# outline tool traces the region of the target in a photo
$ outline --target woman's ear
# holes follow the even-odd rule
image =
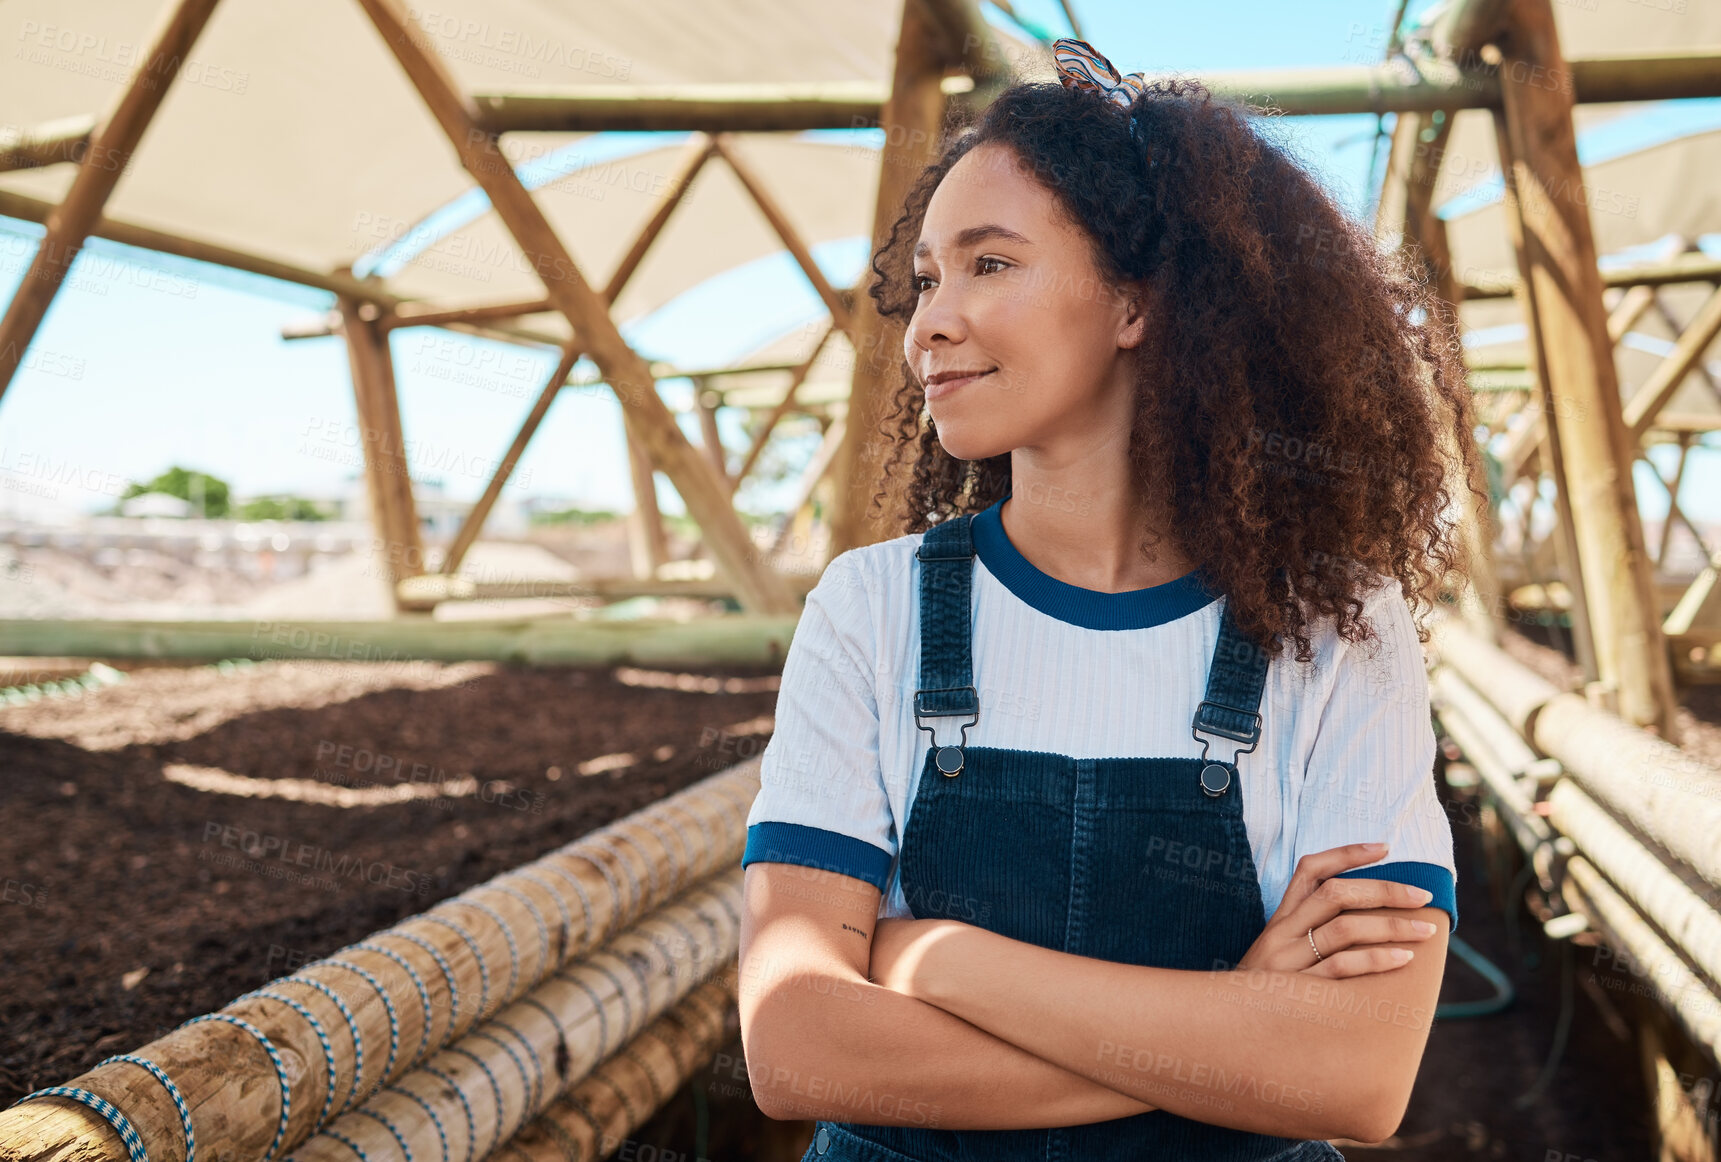
[[[1140,346],[1146,338],[1148,326],[1153,316],[1156,300],[1147,285],[1138,282],[1120,285],[1119,292],[1124,308],[1117,342],[1120,348],[1130,349]]]

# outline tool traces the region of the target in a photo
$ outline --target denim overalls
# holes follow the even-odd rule
[[[1231,759],[1192,757],[1077,759],[1054,753],[966,746],[966,733],[980,713],[971,667],[971,515],[935,524],[918,548],[921,664],[914,708],[917,725],[932,736],[899,852],[902,889],[916,918],[940,915],[963,919],[1015,939],[1088,957],[1178,969],[1205,970],[1238,961],[1265,927],[1264,906],[1244,823],[1235,756],[1253,749],[1260,732],[1259,705],[1269,659],[1236,631],[1226,606],[1206,688],[1193,728],[1245,745]],[[1342,1159],[1331,1144],[1238,1131],[1156,1110],[1109,1121],[1044,1130],[955,1130],[819,1121],[803,1162],[1108,1162],[1127,1158],[1179,1162]],[[962,717],[963,722],[935,730],[928,718]]]

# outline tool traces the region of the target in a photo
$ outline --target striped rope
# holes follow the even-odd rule
[[[340,996],[326,983],[307,976],[294,974],[281,979],[281,983],[292,982],[304,984],[321,992],[336,1005],[347,1024],[354,1049],[354,1073],[352,1086],[339,1112],[346,1112],[357,1098],[364,1064],[363,1042],[359,1026],[351,1010]]]
[[[137,1054],[128,1053],[112,1056],[97,1063],[98,1068],[114,1062],[127,1062],[142,1067],[158,1080],[166,1091],[180,1119],[185,1143],[185,1162],[195,1162],[196,1147],[195,1134],[188,1103],[177,1086],[159,1065]]]
[[[352,1139],[343,1133],[332,1128],[324,1131],[327,1136],[345,1145],[357,1155],[361,1162],[369,1162],[367,1155]],[[286,1162],[294,1162],[291,1158]]]
[[[594,911],[585,886],[580,880],[565,869],[556,864],[545,861],[541,864],[545,869],[557,875],[571,885],[581,905],[584,922],[581,946],[582,950],[590,945],[595,935],[595,924]],[[563,962],[567,960],[572,950],[564,951]]]
[[[391,1078],[398,1053],[399,1037],[399,1021],[392,999],[377,978],[367,970],[337,957],[329,957],[318,963],[329,966],[343,968],[358,975],[367,981],[382,1001],[388,1019],[390,1039],[388,1056],[381,1076],[362,1100],[366,1100]]]
[[[448,928],[459,936],[470,948],[480,973],[481,992],[477,1014],[474,1019],[474,1025],[484,1018],[489,992],[489,977],[483,954],[475,938],[464,928],[450,919],[431,912],[425,912],[414,919],[436,923]]]
[[[392,1092],[412,1099],[422,1107],[430,1118],[438,1133],[441,1146],[442,1162],[449,1162],[449,1153],[447,1136],[440,1118],[433,1108],[422,1096],[399,1085],[389,1085],[384,1092]]]
[[[323,1052],[327,1069],[327,1084],[324,1102],[311,1132],[317,1133],[327,1121],[331,1111],[335,1090],[338,1084],[338,1076],[331,1042],[323,1026],[307,1007],[295,999],[272,989],[265,987],[243,995],[239,1000],[255,997],[269,998],[285,1004],[296,1010],[311,1027],[317,1038]],[[188,1156],[185,1162],[193,1162]]]
[[[412,1154],[405,1138],[391,1120],[376,1112],[365,1107],[361,1107],[353,1111],[354,1116],[362,1115],[371,1118],[384,1126],[395,1138],[401,1149],[405,1162],[413,1162]]]
[[[195,1017],[179,1026],[183,1028],[204,1021],[222,1021],[242,1029],[256,1039],[268,1055],[275,1068],[279,1085],[280,1109],[276,1131],[270,1145],[262,1158],[262,1162],[270,1162],[285,1135],[290,1115],[291,1083],[284,1063],[277,1049],[265,1034],[253,1024],[229,1013],[219,1012]]]
[[[504,1003],[512,999],[519,975],[519,954],[517,945],[511,929],[502,917],[490,906],[479,901],[469,899],[462,895],[444,901],[444,905],[463,905],[474,908],[485,914],[497,927],[503,935],[508,946],[510,955],[510,973],[509,980],[503,991]],[[481,1018],[489,1015],[481,1013]]]
[[[459,1099],[464,1112],[467,1128],[467,1156],[464,1162],[473,1162],[475,1153],[476,1137],[475,1121],[470,1102],[458,1082],[447,1072],[433,1065],[427,1063],[422,1068],[442,1081]]]
[[[495,1105],[495,1127],[492,1141],[483,1153],[487,1153],[502,1141],[503,1113],[503,1097],[502,1090],[494,1074],[486,1062],[462,1046],[449,1046],[448,1051],[466,1057],[478,1066],[488,1079],[493,1093]]]
[[[378,944],[373,940],[368,939],[351,946],[355,949],[363,949],[386,957],[398,964],[410,977],[420,998],[422,1011],[421,1039],[419,1048],[408,1063],[414,1065],[425,1056],[430,1047],[430,1034],[434,1011],[428,990],[419,974],[401,954]]]
[[[79,1102],[94,1110],[110,1123],[118,1134],[126,1148],[132,1162],[149,1162],[147,1152],[137,1131],[130,1121],[116,1106],[89,1090],[71,1086],[52,1086],[27,1094],[15,1104],[45,1097],[63,1097]]]
[[[460,993],[455,975],[448,961],[438,949],[426,939],[416,934],[395,929],[389,929],[378,936],[392,936],[407,940],[419,946],[433,957],[444,977],[451,999],[451,1013],[446,1035],[451,1038],[453,1030],[457,1024],[460,1007]]]
[[[469,1037],[480,1038],[497,1045],[508,1055],[515,1065],[520,1077],[526,1096],[521,1113],[521,1125],[529,1115],[531,1107],[534,1103],[535,1092],[532,1079],[526,1068],[525,1064],[513,1048],[485,1028],[473,1032]],[[517,1123],[512,1129],[518,1129]]]
[[[506,894],[522,903],[529,911],[536,925],[539,941],[539,956],[535,975],[541,980],[556,966],[550,959],[550,951],[548,927],[540,909],[534,901],[521,890],[501,883],[492,882],[481,886]]]
[[[512,874],[536,884],[550,896],[562,918],[562,925],[555,964],[558,965],[568,958],[573,928],[572,916],[560,892],[530,869],[522,868]],[[539,975],[546,975],[548,970],[553,970],[553,965]]]

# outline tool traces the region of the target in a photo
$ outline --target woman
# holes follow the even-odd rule
[[[912,454],[900,537],[838,555],[810,595],[790,652],[748,831],[740,984],[744,1044],[756,1101],[772,1117],[818,1120],[808,1159],[1291,1159],[1341,1157],[1324,1138],[1384,1139],[1402,1117],[1425,1042],[1456,910],[1450,827],[1435,797],[1426,677],[1411,607],[1462,568],[1442,449],[1474,458],[1462,370],[1423,287],[1392,270],[1311,180],[1235,111],[1191,86],[1119,76],[1089,45],[1057,42],[1060,83],[1012,86],[925,171],[873,266],[879,311],[906,323],[892,469]]]

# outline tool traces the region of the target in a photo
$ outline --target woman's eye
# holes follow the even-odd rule
[[[1007,265],[1004,260],[994,257],[987,256],[977,259],[977,267],[981,269],[981,273],[988,273],[984,268],[991,266],[995,266],[1001,268]]]
[[[919,274],[915,274],[912,279],[913,286],[917,293],[923,293],[934,281],[929,275]]]

